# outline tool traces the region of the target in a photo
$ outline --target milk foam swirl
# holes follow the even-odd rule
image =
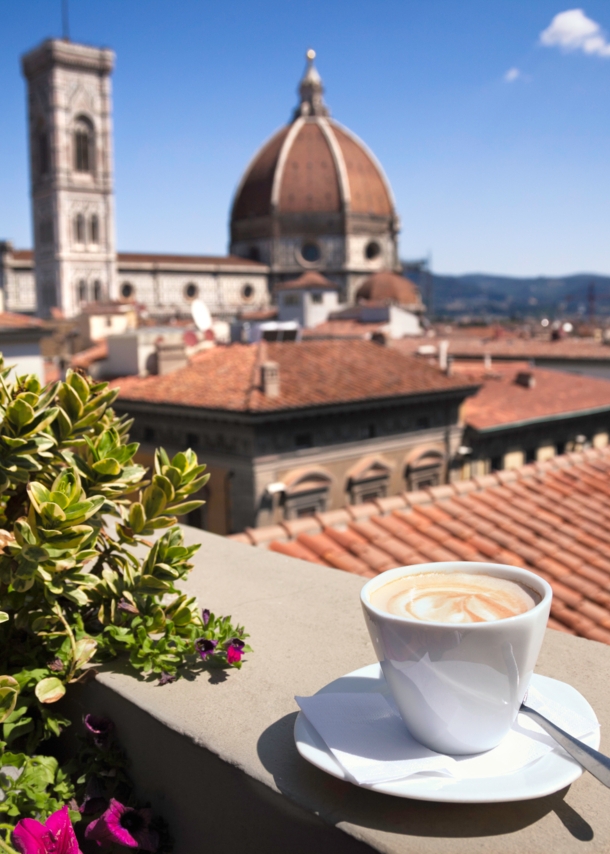
[[[531,609],[537,604],[536,593],[521,585],[503,578],[483,574],[430,572],[422,574],[408,575],[391,582],[372,592],[370,601],[373,605],[394,615],[414,618],[419,620],[452,623],[470,623],[494,621],[518,615]]]

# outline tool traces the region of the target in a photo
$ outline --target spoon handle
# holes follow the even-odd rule
[[[556,742],[584,768],[606,786],[610,788],[610,758],[572,736],[554,724],[538,712],[522,703],[519,711],[525,713],[554,738]]]

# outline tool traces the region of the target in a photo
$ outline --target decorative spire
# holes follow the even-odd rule
[[[312,49],[309,49],[306,53],[307,66],[304,74],[299,86],[300,104],[296,109],[294,115],[294,119],[301,117],[314,116],[329,116],[329,111],[323,100],[323,95],[324,89],[321,78],[316,68],[313,63],[317,53]]]

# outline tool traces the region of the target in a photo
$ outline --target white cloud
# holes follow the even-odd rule
[[[511,67],[504,75],[504,80],[507,82],[514,82],[522,76],[521,71],[515,67]]]
[[[610,57],[610,46],[598,23],[587,17],[582,9],[571,9],[556,15],[549,26],[541,33],[540,40],[541,44],[548,47],[558,47],[567,52],[580,50],[586,54],[604,57]]]

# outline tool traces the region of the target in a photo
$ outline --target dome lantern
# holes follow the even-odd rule
[[[300,105],[294,110],[293,121],[302,116],[328,116],[330,113],[323,100],[324,89],[321,78],[314,64],[314,60],[316,56],[315,50],[309,49],[306,53],[307,66],[304,74],[299,86],[298,93],[300,97]]]

